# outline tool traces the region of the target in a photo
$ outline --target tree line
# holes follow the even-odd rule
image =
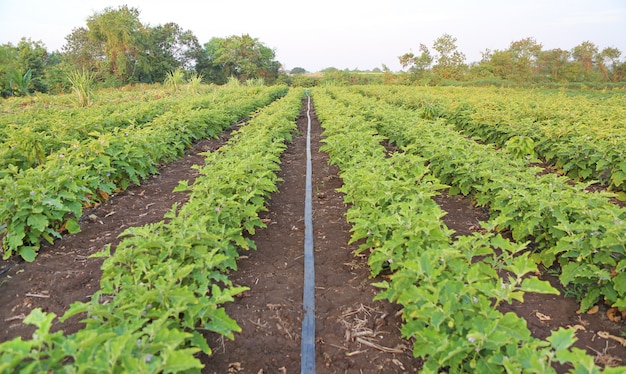
[[[485,50],[479,62],[467,63],[465,55],[458,50],[456,37],[445,34],[435,40],[430,48],[421,43],[417,52],[409,52],[397,58],[406,71],[395,75],[384,64],[382,74],[364,76],[331,68],[325,70],[322,78],[303,76],[304,68],[293,68],[291,76],[285,73],[276,58],[274,50],[249,35],[213,38],[202,45],[193,33],[172,22],[164,25],[151,26],[141,23],[138,9],[124,5],[117,8],[107,8],[90,16],[84,26],[76,28],[68,35],[61,51],[48,52],[43,42],[24,38],[16,46],[9,43],[0,45],[0,92],[2,96],[24,95],[34,92],[53,93],[68,92],[72,86],[68,77],[79,72],[88,73],[103,88],[135,83],[165,83],[174,72],[202,79],[206,83],[222,84],[233,78],[239,81],[258,80],[269,84],[279,82],[300,85],[313,85],[330,80],[346,84],[363,83],[401,83],[440,84],[450,82],[474,82],[481,81],[532,84],[584,82],[599,84],[626,83],[626,61],[620,60],[621,51],[612,47],[601,48],[592,42],[586,41],[570,50],[546,49],[532,37],[513,42],[504,50]]]
[[[242,81],[259,78],[270,84],[279,77],[281,64],[275,59],[275,52],[257,39],[247,35],[213,38],[202,46],[192,31],[183,29],[175,22],[154,26],[144,25],[139,18],[140,10],[123,5],[117,8],[107,8],[90,16],[84,26],[76,28],[67,36],[62,51],[48,52],[42,42],[24,38],[15,46],[9,43],[0,46],[0,89],[3,96],[19,95],[31,92],[57,93],[66,91],[71,87],[67,77],[74,71],[83,71],[93,75],[101,86],[116,86],[134,83],[149,83],[164,82],[175,70],[202,77],[204,82],[222,84],[232,77]]]
[[[481,53],[482,58],[479,62],[467,64],[465,55],[457,49],[456,38],[448,34],[444,34],[433,42],[431,50],[424,44],[420,44],[418,53],[409,52],[399,57],[400,64],[410,72],[414,80],[424,83],[437,83],[444,80],[461,81],[472,81],[490,79],[507,81],[517,83],[565,83],[574,82],[617,83],[626,81],[626,61],[620,61],[621,51],[613,47],[602,48],[590,41],[585,41],[570,50],[564,50],[559,48],[544,50],[542,44],[530,37],[511,42],[509,48],[502,50],[486,50]]]

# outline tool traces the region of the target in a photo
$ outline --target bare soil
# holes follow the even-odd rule
[[[279,191],[272,195],[267,205],[268,211],[261,214],[268,226],[251,237],[257,245],[256,251],[242,251],[237,270],[229,275],[233,282],[251,288],[234,302],[224,306],[243,329],[232,341],[213,334],[206,335],[213,352],[212,356],[201,356],[205,373],[297,373],[300,369],[300,335],[302,316],[305,152],[306,116],[304,109],[297,121],[299,132],[282,157]],[[349,245],[350,227],[345,220],[346,205],[336,189],[342,185],[335,166],[328,166],[328,155],[320,152],[321,128],[313,112],[311,140],[313,175],[313,213],[316,291],[316,364],[318,373],[417,373],[423,363],[411,355],[411,342],[401,339],[399,306],[382,301],[371,301],[378,291],[371,284],[381,279],[370,279],[366,257],[353,255],[358,244]],[[107,202],[86,212],[81,221],[81,232],[44,246],[33,263],[20,262],[16,259],[0,262],[0,293],[2,300],[0,307],[0,342],[20,336],[28,339],[34,330],[20,321],[35,307],[61,316],[72,302],[89,298],[99,287],[101,259],[87,258],[110,243],[115,248],[119,234],[127,228],[159,221],[175,202],[184,203],[187,197],[184,193],[172,193],[179,180],[194,180],[197,174],[190,166],[204,164],[201,152],[218,149],[228,138],[228,131],[218,138],[200,141],[180,160],[164,166],[157,175],[110,198]],[[502,311],[513,311],[525,319],[534,336],[544,338],[559,327],[578,326],[578,346],[597,356],[599,364],[626,364],[626,348],[614,339],[601,337],[603,331],[619,338],[625,331],[623,322],[609,322],[604,305],[594,314],[577,314],[578,304],[573,298],[527,294],[524,302],[503,306]],[[466,235],[479,229],[479,222],[489,218],[486,212],[473,206],[469,199],[444,194],[435,199],[447,213],[444,222],[459,235]],[[56,321],[52,330],[62,329],[71,334],[82,327],[77,317],[62,324]],[[543,276],[556,284],[546,271]]]

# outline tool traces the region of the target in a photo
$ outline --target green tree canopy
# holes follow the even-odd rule
[[[178,69],[192,70],[202,55],[202,47],[193,33],[172,22],[151,27],[141,23],[139,19],[139,10],[125,6],[117,8],[107,8],[101,12],[97,12],[88,18],[86,27],[75,28],[67,37],[64,50],[68,63],[78,70],[88,70],[99,74],[100,78],[106,80],[110,78],[119,83],[142,82],[163,82],[169,73]]]
[[[532,81],[534,76],[537,59],[542,50],[542,44],[537,43],[535,39],[529,37],[511,43],[509,48],[514,64],[514,74],[513,76],[514,80],[523,81]]]
[[[146,82],[164,82],[168,75],[173,71],[180,69],[189,71],[195,68],[197,60],[202,57],[202,48],[195,35],[189,30],[185,31],[178,24],[170,22],[164,25],[160,25],[153,27],[147,29],[147,38],[144,43],[146,48],[139,61],[141,69],[138,72],[138,80]]]
[[[570,52],[568,51],[557,48],[540,52],[537,59],[538,74],[543,78],[550,81],[557,82],[564,80],[564,71],[569,62]]]
[[[417,55],[412,52],[399,56],[399,61],[403,68],[409,68],[409,72],[414,74],[421,78],[429,70],[440,79],[461,79],[467,67],[465,63],[465,56],[462,52],[458,51],[456,44],[457,39],[449,34],[444,34],[433,42],[433,49],[436,53],[432,54],[426,45],[420,44],[419,51]]]
[[[205,44],[204,53],[204,58],[199,64],[197,68],[198,72],[212,81],[219,84],[225,83],[231,75],[242,81],[250,79],[261,78],[270,83],[276,80],[281,64],[275,60],[275,55],[274,51],[260,42],[257,38],[253,38],[247,34],[240,36],[231,36],[224,38],[212,38],[209,42]]]
[[[70,65],[79,70],[99,71],[107,69],[105,61],[106,57],[104,53],[103,43],[90,36],[90,30],[85,27],[79,27],[73,29],[71,33],[65,37],[66,42],[62,49],[65,57]]]
[[[579,45],[574,47],[572,51],[572,56],[576,62],[583,66],[582,67],[587,75],[591,74],[593,67],[594,58],[598,52],[598,47],[593,43],[589,41],[585,41]]]
[[[295,68],[291,69],[290,74],[295,75],[300,74],[304,74],[308,72],[303,68],[301,67],[293,67]]]
[[[146,30],[139,20],[139,10],[124,5],[116,9],[109,7],[101,12],[97,12],[87,19],[88,34],[89,38],[97,42],[101,46],[106,58],[106,68],[109,73],[118,79],[123,82],[128,82],[133,75],[141,53],[144,47],[146,36]]]
[[[400,64],[404,68],[408,68],[410,72],[420,74],[429,69],[433,61],[433,58],[427,46],[421,43],[419,49],[421,54],[416,55],[412,52],[407,53],[399,57]]]
[[[456,38],[448,34],[444,34],[433,42],[433,49],[437,52],[435,65],[433,67],[433,71],[445,79],[461,79],[464,71],[466,67],[465,62],[466,58],[464,53],[460,52],[456,44],[457,40]]]
[[[49,66],[58,63],[57,59],[50,59],[45,45],[40,41],[34,41],[29,38],[22,38],[16,47],[9,43],[0,46],[0,88],[2,96],[21,95],[27,94],[34,91],[41,92],[48,92],[48,87],[46,77],[46,72]]]

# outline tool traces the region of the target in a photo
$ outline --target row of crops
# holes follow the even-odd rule
[[[289,92],[282,86],[251,91],[221,92],[217,95],[230,95],[224,104],[216,104],[206,109],[179,113],[179,119],[168,128],[173,133],[196,137],[218,133],[226,125],[262,106],[253,119],[236,131],[228,143],[217,151],[206,155],[206,165],[200,169],[200,175],[190,187],[184,180],[176,190],[189,190],[190,200],[182,207],[173,206],[163,221],[147,226],[129,229],[124,234],[125,238],[111,255],[109,248],[97,255],[106,258],[102,267],[101,289],[93,295],[90,302],[77,302],[62,316],[61,321],[78,314],[85,315],[86,328],[65,337],[62,331],[51,333],[50,328],[55,315],[35,309],[23,322],[35,325],[37,329],[31,340],[24,341],[19,338],[0,344],[0,372],[163,372],[198,371],[202,366],[196,355],[200,352],[210,354],[211,350],[200,330],[212,331],[231,338],[239,328],[236,322],[227,316],[221,305],[247,288],[234,286],[225,274],[235,268],[239,249],[254,248],[254,243],[243,235],[265,225],[258,217],[270,192],[275,191],[279,158],[296,127],[295,121],[301,106],[302,91],[293,90]],[[143,142],[155,148],[156,138],[144,138]],[[189,130],[193,125],[205,129],[194,133]],[[135,136],[142,130],[135,130],[130,136]],[[160,137],[166,137],[169,133],[161,132]],[[109,145],[117,138],[111,137]]]
[[[534,276],[541,264],[556,270],[563,285],[580,290],[582,311],[603,300],[622,309],[626,309],[626,210],[608,201],[610,194],[586,192],[586,184],[572,183],[567,177],[543,173],[528,164],[537,156],[553,162],[567,174],[581,180],[597,176],[616,191],[622,187],[617,150],[624,138],[623,104],[619,96],[598,99],[557,95],[558,104],[516,91],[361,86],[348,88],[330,87],[313,89],[313,97],[326,137],[323,149],[340,169],[353,242],[361,242],[359,250],[367,253],[372,275],[390,271],[390,279],[376,284],[381,290],[378,296],[403,306],[403,336],[412,342],[414,355],[425,360],[424,372],[554,372],[553,364],[571,365],[574,372],[599,373],[593,358],[574,346],[575,330],[560,329],[544,340],[532,337],[522,317],[497,310],[500,304],[523,300],[526,292],[558,294],[557,290]],[[85,315],[85,328],[71,335],[49,331],[56,315],[36,309],[23,321],[37,327],[32,340],[15,339],[0,344],[0,372],[168,372],[201,370],[198,354],[212,352],[200,330],[212,331],[230,338],[240,329],[221,306],[246,289],[232,284],[226,274],[235,269],[239,250],[255,247],[246,235],[265,225],[257,217],[271,191],[275,191],[280,156],[293,134],[303,92],[282,87],[222,88],[179,97],[147,93],[135,101],[130,93],[118,92],[116,99],[85,111],[50,101],[52,109],[8,107],[0,117],[1,160],[9,160],[0,170],[0,233],[4,257],[19,256],[33,261],[43,239],[51,242],[65,232],[78,232],[81,211],[157,171],[159,165],[179,157],[194,140],[217,135],[236,121],[257,112],[220,150],[206,154],[206,164],[192,186],[183,180],[177,190],[191,193],[188,204],[173,207],[161,223],[129,229],[113,254],[109,248],[96,255],[105,258],[100,289],[89,302],[76,302],[60,319]],[[443,190],[469,196],[479,205],[489,209],[490,217],[479,234],[457,237],[441,220],[445,212],[431,199]],[[589,176],[565,165],[578,164],[581,152],[594,157]],[[559,143],[572,144],[580,134],[587,134],[576,152],[566,153]],[[563,149],[555,162],[545,150]],[[395,144],[395,152],[388,152],[383,142]],[[592,127],[592,113],[603,122]],[[624,368],[606,368],[605,373],[621,372]]]
[[[80,230],[78,221],[84,207],[100,202],[111,194],[156,173],[159,165],[182,155],[193,141],[221,133],[226,127],[286,93],[288,88],[278,86],[269,88],[223,89],[196,96],[152,101],[145,106],[152,110],[149,121],[142,126],[136,124],[138,118],[145,118],[146,110],[140,103],[136,103],[136,112],[120,105],[120,116],[126,115],[125,119],[117,121],[115,127],[109,127],[106,131],[85,133],[82,122],[66,122],[62,109],[60,114],[42,114],[42,123],[48,123],[50,130],[59,126],[74,127],[77,131],[64,131],[62,141],[46,148],[46,156],[35,163],[23,163],[6,158],[7,162],[0,171],[0,190],[4,191],[0,199],[0,234],[5,259],[16,253],[28,261],[34,260],[42,239],[51,242],[65,232],[74,233]],[[1,143],[6,153],[28,155],[34,144],[45,144],[45,140],[29,140],[11,146]],[[5,126],[9,135],[6,139],[19,138],[10,131],[25,132],[28,126]],[[99,112],[107,113],[111,108],[93,110],[96,114],[91,121],[101,120]],[[3,117],[3,122],[16,122],[11,115]],[[51,132],[49,137],[62,137]]]
[[[582,307],[586,309],[601,297],[623,309],[626,305],[624,279],[626,231],[626,211],[610,203],[605,195],[585,193],[581,186],[571,186],[555,175],[536,176],[538,169],[528,168],[526,161],[467,138],[445,120],[425,119],[428,108],[406,108],[392,104],[395,93],[372,87],[359,88],[328,88],[315,91],[316,110],[326,132],[325,150],[339,167],[344,186],[345,200],[350,206],[347,218],[352,224],[352,242],[362,240],[360,251],[370,251],[369,262],[374,276],[389,267],[391,280],[377,284],[382,290],[378,297],[403,305],[403,337],[413,339],[414,356],[425,359],[424,372],[436,372],[445,367],[451,372],[553,372],[552,363],[571,365],[575,372],[599,372],[592,357],[571,346],[575,339],[573,330],[559,329],[544,341],[531,337],[524,320],[512,313],[501,314],[496,307],[503,302],[523,301],[524,292],[559,293],[553,287],[533,276],[539,262],[549,265],[558,262],[562,271],[560,280],[566,285],[578,284],[587,290]],[[451,239],[452,232],[439,220],[444,214],[431,198],[448,185],[453,192],[472,195],[477,202],[490,208],[492,219],[483,225],[487,232]],[[397,152],[389,154],[381,144],[384,139],[396,144]],[[507,240],[498,232],[510,230],[515,241]],[[528,245],[531,238],[537,248],[531,250]]]
[[[586,184],[572,184],[568,178],[551,173],[538,175],[541,169],[527,166],[527,160],[517,158],[514,153],[508,153],[477,142],[458,132],[456,125],[444,120],[427,120],[423,118],[425,109],[417,110],[388,105],[376,99],[355,95],[353,99],[366,101],[368,108],[363,110],[369,119],[379,124],[379,131],[408,152],[419,154],[429,159],[431,170],[442,182],[452,187],[450,192],[473,196],[478,205],[489,207],[491,216],[490,225],[497,230],[509,230],[516,241],[531,240],[536,248],[532,258],[548,267],[558,263],[560,270],[560,279],[563,285],[585,290],[581,310],[585,311],[601,299],[621,309],[626,309],[626,210],[610,202],[608,193],[587,193]],[[388,96],[379,90],[381,100],[388,103]]]
[[[425,118],[443,118],[466,134],[486,142],[508,149],[518,156],[527,156],[531,159],[538,157],[556,167],[571,179],[598,182],[616,191],[626,192],[626,96],[618,93],[597,96],[535,91],[496,89],[445,88],[439,87],[414,89],[407,87],[364,86],[360,91],[366,95],[382,98],[388,102],[410,109],[422,110]]]

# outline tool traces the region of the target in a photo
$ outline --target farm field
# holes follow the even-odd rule
[[[473,97],[499,97],[490,90],[362,86],[314,88],[311,92],[315,106],[312,134],[316,274],[317,372],[412,372],[432,370],[546,370],[553,364],[557,372],[567,372],[572,362],[578,372],[592,372],[599,367],[625,365],[624,320],[608,321],[606,300],[624,310],[625,210],[611,194],[588,192],[589,186],[559,175],[587,180],[593,176],[579,169],[563,170],[568,161],[542,154],[548,147],[530,133],[515,133],[499,143],[488,136],[473,140],[480,123],[501,132],[500,116],[490,115],[489,124],[470,120],[481,109]],[[4,301],[0,315],[7,327],[0,337],[0,368],[59,369],[67,356],[85,367],[109,361],[112,367],[150,371],[199,369],[203,372],[298,372],[300,363],[304,189],[304,135],[306,128],[302,90],[283,87],[255,88],[211,89],[197,96],[146,91],[142,95],[115,93],[132,103],[135,95],[149,108],[100,132],[82,135],[31,152],[21,165],[3,170],[3,186],[17,185],[13,202],[46,192],[48,188],[26,189],[25,174],[42,184],[55,169],[90,170],[89,165],[55,164],[70,159],[80,160],[86,153],[72,156],[86,144],[102,153],[119,138],[141,133],[138,143],[127,142],[92,175],[82,189],[62,179],[80,197],[72,201],[62,189],[27,201],[21,221],[12,219],[8,191],[2,197],[4,259],[0,284]],[[619,159],[603,160],[621,149],[624,106],[619,95],[588,97],[585,105],[602,108],[605,137],[594,129],[603,154],[584,166],[605,175],[594,188],[623,191]],[[67,341],[54,333],[38,334],[48,344],[36,358],[25,343],[10,343],[15,336],[29,339],[35,328],[21,324],[26,319],[68,334]],[[6,105],[0,124],[23,123],[36,116],[36,102]],[[74,301],[72,316],[62,323],[40,314],[25,318],[36,307],[61,317]],[[512,102],[533,97],[525,91],[503,90]],[[144,169],[121,157],[141,150],[136,160],[150,160]],[[47,112],[74,110],[62,103],[47,102]],[[152,148],[170,149],[164,155],[142,154]],[[531,208],[544,202],[548,193],[551,203],[537,211]],[[3,139],[10,139],[12,126],[4,125]],[[116,109],[92,108],[105,117]],[[91,342],[81,353],[74,348],[82,342]],[[150,146],[174,133],[162,147]],[[560,125],[573,119],[558,113]],[[24,357],[41,361],[30,368]],[[120,105],[119,117],[133,111]],[[550,103],[550,93],[541,93],[543,102]],[[51,139],[42,127],[36,133]],[[540,107],[544,122],[549,110]],[[472,133],[461,125],[472,123]],[[548,169],[533,167],[541,161]],[[583,129],[587,120],[575,123]]]

